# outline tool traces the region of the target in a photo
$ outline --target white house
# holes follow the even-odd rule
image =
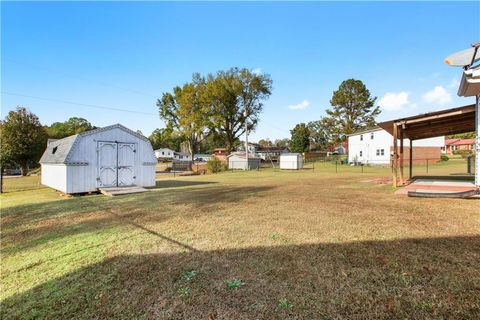
[[[349,135],[348,136],[348,163],[376,164],[381,165],[390,164],[391,158],[391,151],[393,147],[393,137],[386,131],[378,127]],[[445,144],[445,136],[431,138],[418,140],[413,140],[413,159],[440,158],[441,153],[441,149]],[[410,143],[408,139],[404,139],[404,146],[408,147]]]
[[[284,147],[268,146],[264,146],[257,143],[253,143],[249,142],[248,147],[249,153],[251,153],[261,158],[261,159],[265,161],[274,160],[278,160],[281,154],[290,152],[289,148]]]
[[[51,142],[47,147],[40,161],[41,165],[41,183],[50,187],[68,194],[90,192],[95,191],[103,187],[118,187],[137,186],[146,187],[155,185],[155,166],[157,162],[151,144],[146,137],[119,124],[114,125],[85,132]]]
[[[190,156],[188,154],[180,152],[174,152],[174,158],[173,158],[174,160],[185,161],[190,161]]]
[[[175,151],[171,149],[167,148],[161,148],[154,151],[156,159],[173,159]]]

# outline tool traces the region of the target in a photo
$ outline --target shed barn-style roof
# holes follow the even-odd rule
[[[147,138],[139,133],[135,132],[120,124],[112,125],[84,132],[61,139],[56,140],[49,143],[47,147],[40,160],[40,163],[51,164],[72,164],[69,158],[75,145],[80,138],[86,136],[113,129],[118,128],[131,134],[145,141],[149,141]]]

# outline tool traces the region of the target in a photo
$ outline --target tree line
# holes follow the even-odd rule
[[[233,151],[239,142],[239,138],[248,130],[254,130],[258,124],[260,115],[263,109],[264,102],[272,93],[272,81],[269,75],[255,73],[245,68],[231,68],[231,69],[203,76],[198,73],[194,74],[191,81],[180,86],[174,87],[172,91],[163,93],[156,103],[160,117],[166,123],[166,128],[155,131],[151,138],[154,142],[161,141],[166,141],[171,145],[177,146],[179,142],[185,144],[192,159],[194,153],[209,149],[213,146],[225,146],[228,152]]]
[[[256,128],[265,102],[272,93],[272,80],[269,75],[255,73],[245,68],[232,68],[203,76],[197,73],[193,75],[191,81],[162,94],[156,102],[160,118],[165,122],[165,127],[154,130],[149,138],[154,148],[167,147],[178,151],[183,145],[191,156],[198,152],[209,152],[218,147],[225,147],[229,153],[241,145],[240,138],[247,128],[252,131]],[[342,82],[332,95],[330,102],[331,106],[319,120],[297,124],[290,132],[292,137],[271,141],[267,138],[259,140],[260,145],[283,148],[289,147],[292,152],[303,152],[311,150],[331,150],[346,139],[347,135],[376,125],[376,118],[380,113],[380,108],[376,104],[377,97],[373,96],[361,80],[349,79]],[[19,106],[16,110],[10,111],[4,120],[0,122],[0,167],[9,164],[20,167],[22,174],[26,175],[29,165],[37,163],[46,146],[47,138],[59,139],[97,128],[84,118],[73,117],[63,122],[56,122],[49,126],[42,125],[36,115]],[[457,137],[470,137],[468,133]]]
[[[247,128],[251,131],[256,129],[265,102],[272,93],[272,80],[269,75],[255,73],[245,68],[232,68],[228,70],[202,76],[197,73],[192,76],[192,80],[181,86],[174,87],[171,92],[164,92],[156,103],[160,117],[166,124],[165,128],[156,129],[149,137],[154,149],[165,146],[178,151],[183,144],[191,156],[198,152],[210,152],[217,147],[225,147],[229,153],[241,145],[240,138]],[[274,142],[264,138],[258,142],[266,146],[288,147],[294,152],[302,152],[313,149],[326,150],[331,146],[344,140],[347,134],[375,125],[375,118],[380,112],[379,107],[374,106],[376,100],[360,80],[349,79],[343,82],[333,94],[331,101],[332,109],[327,109],[326,116],[316,121],[298,124],[292,129],[290,139],[278,139]],[[84,118],[73,117],[63,122],[56,122],[49,126],[43,126],[36,115],[24,108],[20,107],[14,111],[10,111],[5,119],[0,122],[0,137],[2,145],[0,152],[0,165],[11,164],[20,167],[22,174],[26,175],[29,165],[37,163],[45,148],[47,139],[52,138],[58,139],[97,128]]]
[[[97,128],[85,119],[77,117],[73,117],[64,122],[56,122],[49,126],[42,125],[38,117],[27,109],[23,107],[17,107],[16,110],[10,111],[4,120],[0,120],[0,139],[1,143],[0,154],[0,171],[6,165],[19,166],[22,175],[26,175],[30,166],[36,165],[45,149],[48,138],[59,139]]]

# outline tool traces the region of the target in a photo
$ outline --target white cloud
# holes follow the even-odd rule
[[[289,105],[288,108],[292,110],[302,110],[307,108],[310,104],[311,103],[307,100],[303,100],[301,103],[293,105]]]
[[[404,91],[397,93],[391,92],[387,92],[379,101],[379,106],[383,109],[389,111],[399,110],[408,105],[409,103],[409,93]]]
[[[260,68],[255,68],[252,70],[252,74],[253,73],[257,75],[263,74],[262,73],[262,69]]]
[[[450,88],[454,88],[454,89],[458,88],[459,84],[460,86],[460,82],[457,78],[453,78],[450,83],[447,87]]]
[[[425,93],[422,97],[424,101],[428,103],[441,104],[445,104],[451,102],[452,100],[451,94],[442,86],[436,86],[435,88]]]

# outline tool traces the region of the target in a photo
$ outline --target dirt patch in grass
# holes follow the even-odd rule
[[[381,185],[385,185],[392,184],[392,178],[384,177],[380,177],[371,179],[363,180],[362,181],[362,182],[369,183],[377,184]]]

